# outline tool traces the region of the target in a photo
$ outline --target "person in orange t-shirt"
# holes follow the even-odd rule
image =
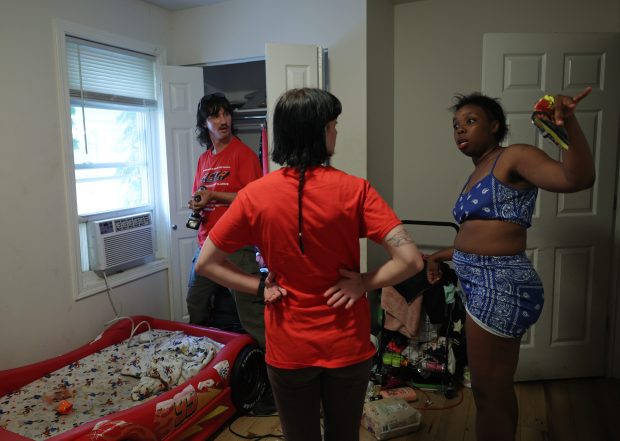
[[[266,358],[268,374],[286,439],[290,441],[321,440],[321,403],[324,411],[324,439],[328,441],[357,440],[364,399],[375,349],[370,340],[370,313],[366,293],[404,280],[423,269],[422,259],[415,244],[394,212],[366,180],[349,175],[326,164],[335,149],[337,119],[341,111],[341,103],[335,96],[323,90],[304,88],[289,91],[280,97],[274,111],[274,147],[272,159],[284,167],[250,183],[240,191],[231,206],[210,232],[196,264],[196,271],[224,285],[242,292],[254,292],[265,301]],[[265,278],[255,277],[226,260],[234,249],[254,243],[261,251],[270,274]],[[360,273],[360,238],[368,238],[384,246],[390,258],[376,270]]]
[[[262,171],[257,156],[251,148],[246,145],[232,133],[232,105],[222,93],[215,93],[203,97],[198,106],[196,118],[197,139],[207,149],[199,157],[194,180],[192,197],[187,205],[193,211],[199,220],[192,225],[198,228],[197,240],[198,246],[193,260],[194,264],[205,240],[212,228],[226,211],[240,190],[246,185],[262,176]],[[231,331],[249,333],[264,349],[265,342],[264,335],[263,306],[251,301],[251,297],[226,288],[209,279],[196,274],[193,267],[189,279],[189,287],[186,299],[190,323],[199,325],[215,327]],[[237,265],[242,267],[245,271],[259,274],[254,247],[248,246],[235,251],[229,258]]]

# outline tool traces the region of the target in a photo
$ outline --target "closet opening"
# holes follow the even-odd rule
[[[262,145],[267,124],[266,82],[265,63],[264,59],[255,61],[235,62],[225,64],[209,65],[203,66],[204,90],[205,95],[211,93],[220,92],[224,93],[233,106],[233,126],[235,133],[243,142],[254,150],[262,161],[263,150]]]

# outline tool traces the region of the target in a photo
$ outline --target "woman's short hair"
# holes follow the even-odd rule
[[[455,103],[450,109],[452,112],[456,112],[461,108],[467,105],[474,105],[482,109],[486,114],[490,121],[496,121],[500,124],[496,136],[497,143],[500,144],[506,137],[508,133],[508,128],[504,111],[498,99],[489,97],[478,92],[473,93],[468,95],[459,94],[454,97]]]
[[[203,96],[198,105],[196,116],[196,132],[199,143],[209,149],[212,147],[212,142],[210,138],[208,128],[206,127],[207,117],[218,115],[221,109],[232,115],[233,111],[233,107],[223,93],[217,92]]]
[[[273,121],[274,143],[272,158],[274,162],[296,168],[304,168],[326,163],[329,157],[326,144],[326,127],[329,122],[335,120],[340,115],[342,108],[340,101],[332,94],[324,90],[312,88],[301,88],[287,91],[279,99],[275,107]]]

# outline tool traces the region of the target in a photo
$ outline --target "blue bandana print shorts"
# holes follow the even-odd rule
[[[453,264],[464,294],[467,312],[475,322],[488,331],[501,337],[520,338],[538,319],[542,311],[544,300],[543,287],[539,277],[525,253],[509,256],[484,256],[462,252],[455,249],[453,255]]]

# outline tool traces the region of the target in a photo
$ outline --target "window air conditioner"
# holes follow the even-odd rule
[[[110,273],[126,269],[145,263],[154,259],[154,240],[152,216],[149,212],[128,216],[89,222],[87,228],[89,236],[89,257],[92,270]]]

